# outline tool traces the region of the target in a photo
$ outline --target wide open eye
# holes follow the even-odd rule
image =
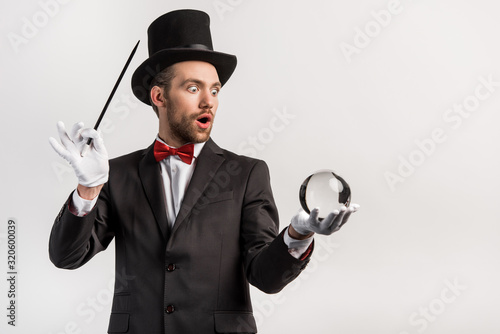
[[[219,92],[219,90],[217,89],[213,89],[212,88],[211,93],[213,96],[217,96]]]
[[[195,86],[189,86],[188,89],[188,91],[192,93],[196,93],[198,90],[199,89]]]

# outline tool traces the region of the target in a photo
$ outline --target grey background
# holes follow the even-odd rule
[[[317,169],[330,168],[342,175],[352,186],[354,202],[362,208],[342,230],[330,238],[317,237],[317,247],[310,266],[298,280],[273,297],[252,289],[259,333],[378,333],[382,334],[445,333],[499,333],[499,284],[499,171],[500,49],[498,38],[500,5],[495,1],[408,0],[394,1],[271,1],[255,0],[163,1],[30,0],[0,2],[0,23],[1,175],[0,267],[6,276],[6,224],[10,216],[18,220],[18,327],[7,326],[7,280],[0,280],[0,333],[105,333],[109,315],[114,259],[113,247],[95,257],[89,264],[75,271],[58,270],[48,261],[47,242],[53,219],[77,182],[70,169],[50,148],[47,137],[56,135],[56,122],[62,120],[69,126],[80,120],[92,127],[135,42],[142,41],[101,128],[111,158],[147,146],[154,140],[158,123],[152,110],[134,99],[130,87],[130,74],[147,56],[147,26],[159,15],[178,8],[196,8],[209,12],[215,49],[239,56],[235,74],[223,89],[212,138],[222,147],[267,161],[283,228],[299,207],[298,189],[304,178]],[[460,115],[452,108],[462,104],[471,110]]]

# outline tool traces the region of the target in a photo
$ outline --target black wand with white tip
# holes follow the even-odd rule
[[[123,77],[137,49],[140,42],[140,40],[139,40],[132,51],[119,77],[112,90],[110,95],[107,100],[101,113],[94,127],[95,130],[97,130],[112,99],[119,85],[119,84]],[[81,153],[82,158],[86,153],[90,147],[93,138],[89,138],[84,148]]]

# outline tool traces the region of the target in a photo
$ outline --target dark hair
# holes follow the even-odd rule
[[[152,80],[150,85],[149,92],[151,92],[151,89],[155,86],[157,86],[163,89],[164,93],[167,94],[171,87],[171,83],[175,75],[173,66],[171,65],[164,69],[155,76]],[[153,103],[151,99],[151,95],[149,95],[150,102],[153,108],[158,117],[158,110],[157,106]]]

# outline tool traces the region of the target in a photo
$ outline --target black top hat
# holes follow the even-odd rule
[[[153,22],[148,29],[148,42],[149,58],[137,68],[132,77],[132,87],[134,95],[141,101],[150,105],[149,95],[150,85],[153,78],[166,67],[179,62],[193,60],[204,61],[210,63],[216,68],[221,84],[224,85],[233,73],[237,62],[236,56],[214,51],[213,48],[209,24],[211,19],[205,12],[194,10],[177,10],[162,15]]]

